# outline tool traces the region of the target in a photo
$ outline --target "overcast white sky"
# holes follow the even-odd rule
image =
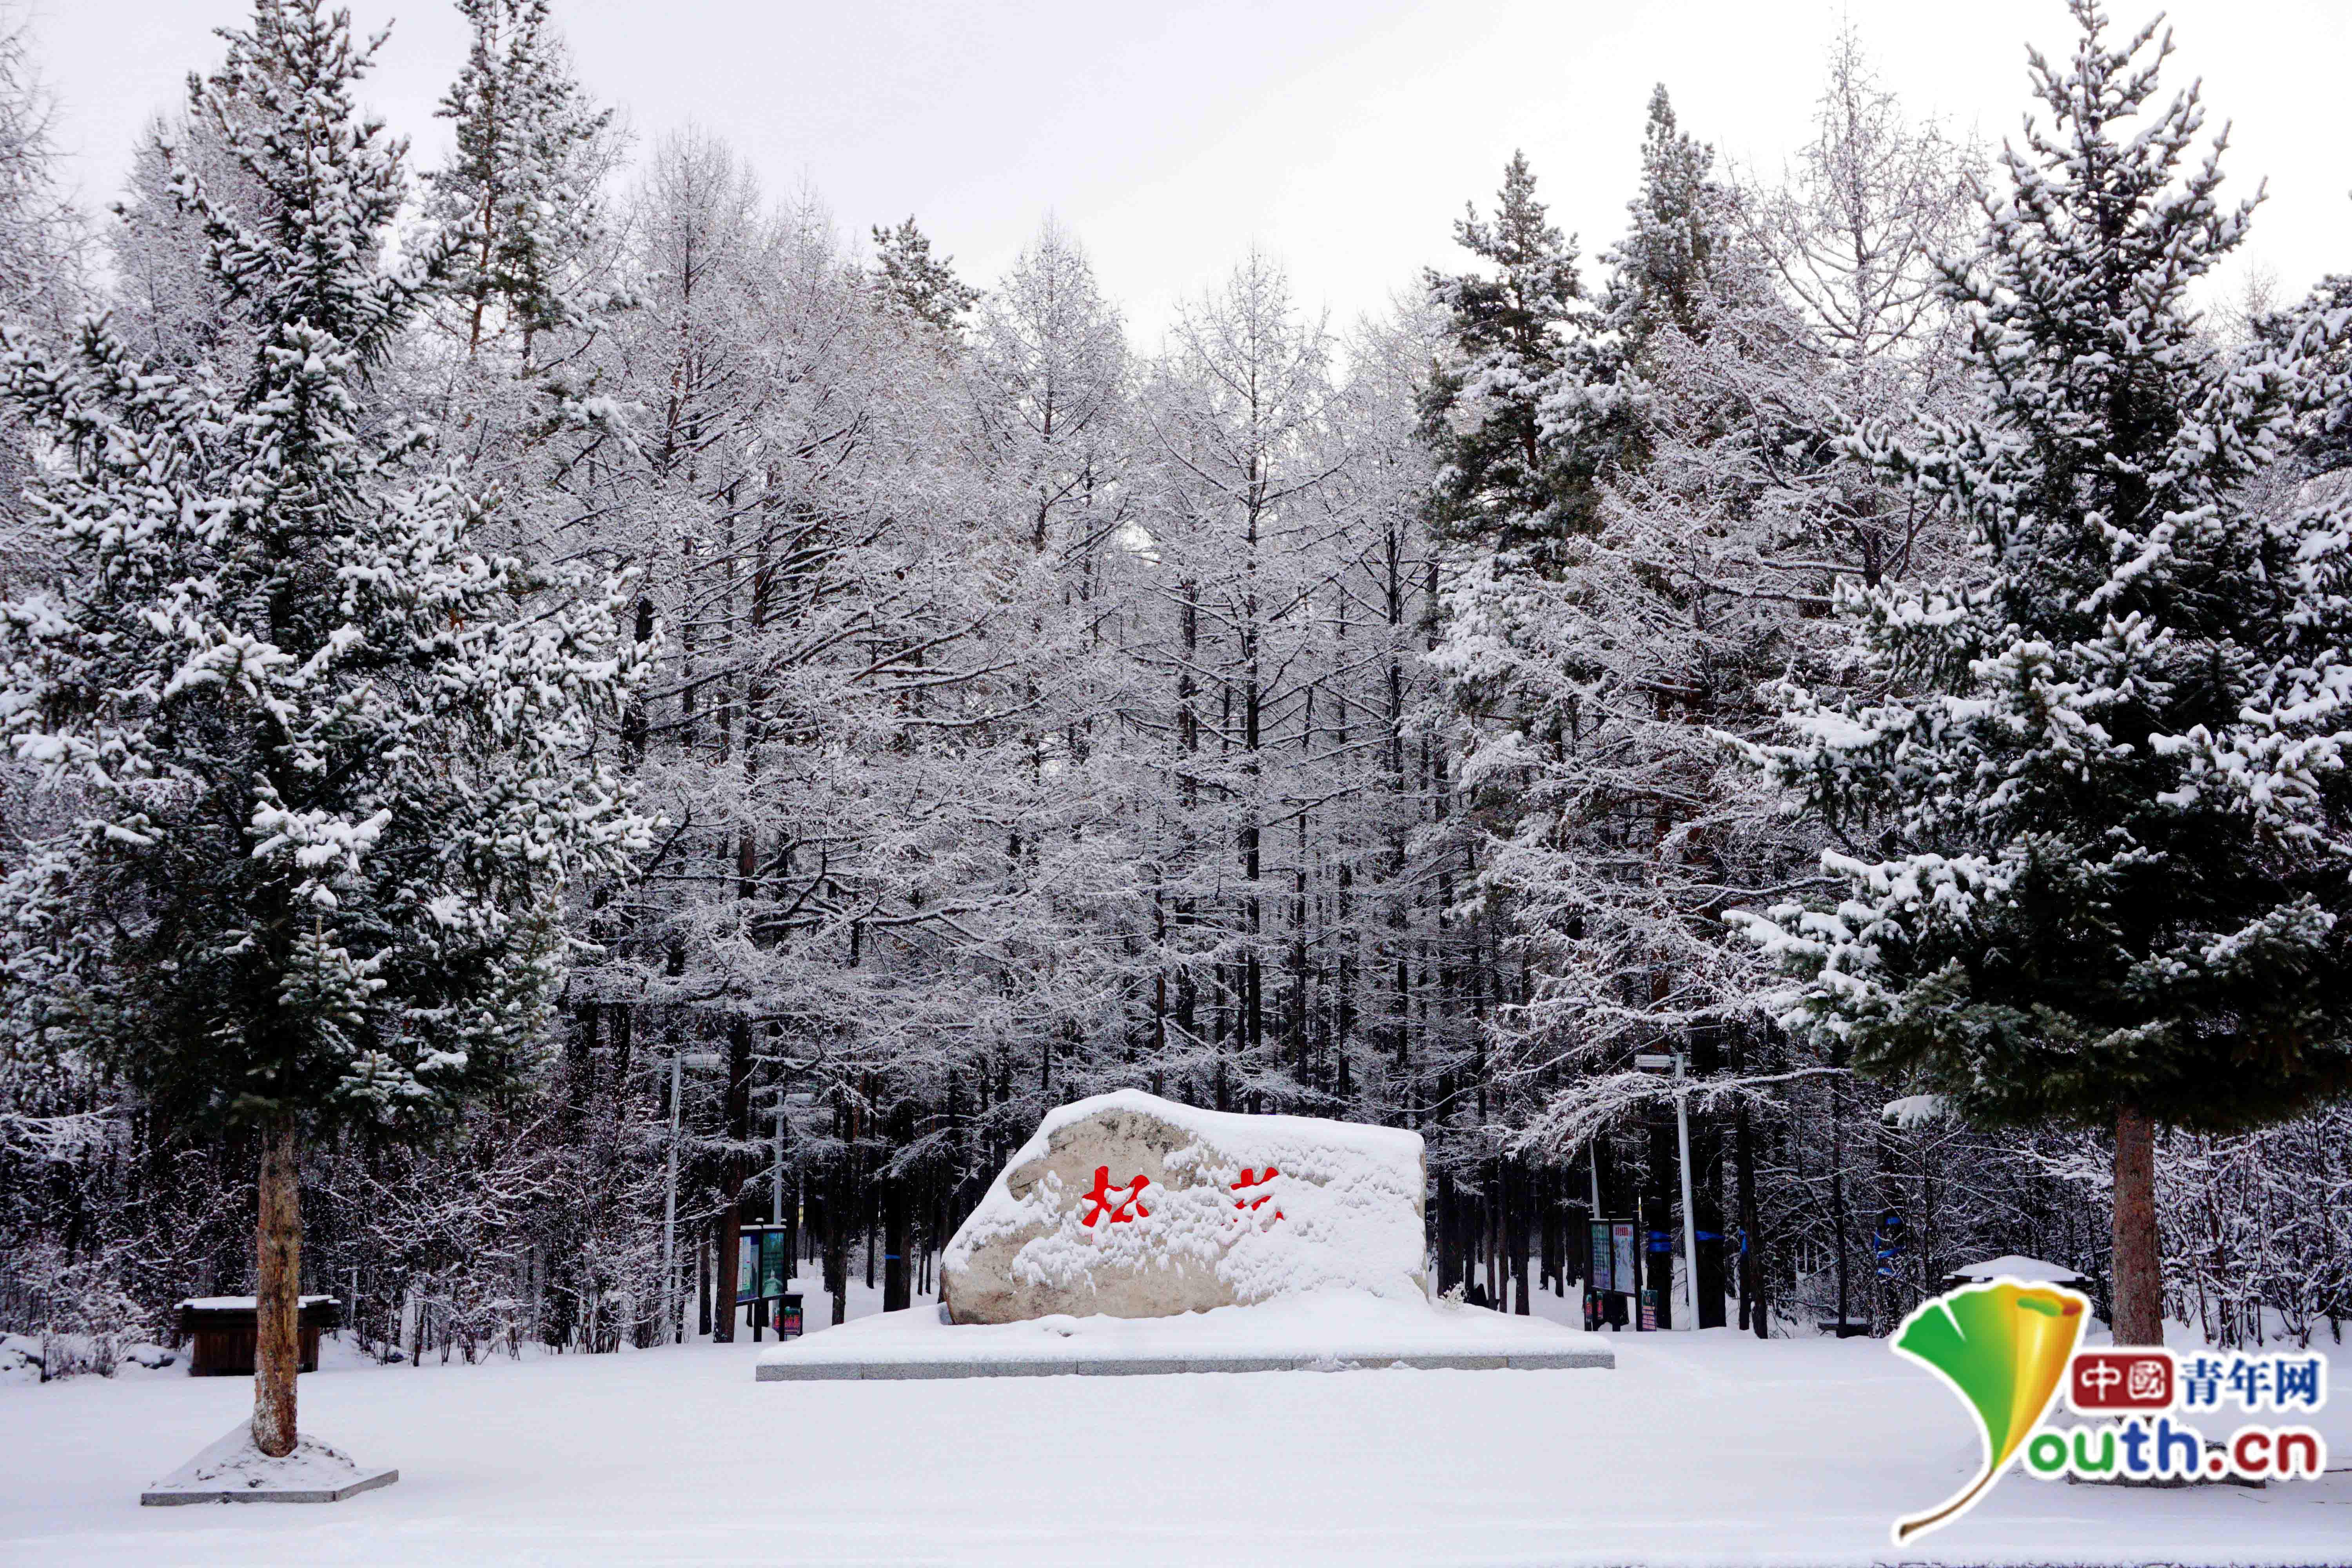
[[[775,191],[807,182],[856,232],[912,214],[970,279],[990,282],[1050,211],[1087,242],[1108,289],[1150,338],[1175,302],[1214,282],[1254,241],[1286,259],[1303,298],[1344,318],[1379,305],[1427,263],[1451,264],[1450,223],[1467,197],[1486,202],[1512,148],[1527,149],[1557,218],[1594,255],[1618,235],[1651,84],[1665,81],[1685,126],[1738,159],[1770,166],[1801,139],[1839,16],[1851,16],[1888,83],[1913,107],[1997,143],[2025,110],[2024,44],[2063,53],[2071,27],[2059,0],[1696,0],[1668,5],[1635,0],[555,0],[583,79],[601,100],[620,105],[643,142],[693,121],[732,142]],[[2352,270],[2352,140],[2342,129],[2352,11],[2347,0],[2184,0],[2169,9],[2179,45],[2170,81],[2203,77],[2214,123],[2232,120],[2234,184],[2271,184],[2248,253],[2294,295],[2326,271]],[[34,0],[29,8],[45,79],[59,100],[56,132],[86,199],[113,195],[142,120],[181,98],[185,73],[217,58],[210,29],[244,15],[240,0]],[[429,160],[446,140],[431,110],[462,58],[462,32],[445,0],[352,0],[362,27],[397,21],[368,99]],[[2149,13],[2119,0],[2119,26]]]

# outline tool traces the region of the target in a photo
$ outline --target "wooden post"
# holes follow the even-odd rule
[[[257,1235],[257,1322],[255,1405],[251,1429],[255,1445],[264,1455],[279,1458],[293,1453],[297,1441],[297,1380],[300,1355],[299,1303],[301,1228],[297,1169],[299,1143],[291,1120],[279,1121],[268,1134],[259,1177]]]

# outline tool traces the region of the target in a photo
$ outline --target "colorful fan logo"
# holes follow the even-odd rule
[[[1958,1518],[1988,1493],[2062,1392],[2069,1363],[2088,1318],[2089,1300],[2072,1289],[2005,1279],[1958,1289],[1924,1303],[1906,1318],[1892,1342],[1893,1350],[1939,1375],[1967,1405],[1979,1426],[1985,1449],[1981,1471],[1967,1487],[1938,1508],[1895,1521],[1892,1537],[1897,1545]]]

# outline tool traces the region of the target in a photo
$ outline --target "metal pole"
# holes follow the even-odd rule
[[[774,1163],[772,1180],[772,1223],[781,1225],[782,1220],[785,1100],[780,1090],[775,1106],[774,1147]]]
[[[1695,1331],[1699,1326],[1697,1301],[1697,1272],[1690,1147],[1687,1121],[1684,1053],[1675,1053],[1675,1102],[1681,1167],[1681,1183],[1685,1274],[1685,1298],[1689,1328]]]
[[[682,1096],[682,1056],[673,1050],[670,1093],[671,1107],[663,1249],[663,1300],[666,1338],[679,1328],[674,1265],[677,1174],[677,1149],[680,1131],[680,1103]]]
[[[1601,1259],[1593,1254],[1593,1241],[1596,1236],[1607,1238],[1607,1227],[1601,1224],[1603,1218],[1598,1173],[1598,1140],[1596,1135],[1589,1149],[1591,1199],[1591,1220],[1587,1227],[1584,1249],[1587,1253],[1584,1282],[1586,1325],[1589,1329],[1598,1327],[1598,1313],[1603,1304],[1595,1288]]]

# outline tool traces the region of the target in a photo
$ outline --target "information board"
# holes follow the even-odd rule
[[[772,1300],[783,1295],[791,1281],[792,1263],[787,1247],[793,1233],[789,1226],[763,1223],[746,1223],[740,1230],[737,1282],[737,1304],[745,1306],[761,1300]]]
[[[1611,1248],[1612,1275],[1617,1283],[1614,1289],[1629,1294],[1637,1289],[1636,1226],[1633,1221],[1611,1221]]]
[[[1588,1255],[1587,1287],[1592,1292],[1605,1293],[1617,1289],[1612,1267],[1610,1224],[1605,1220],[1594,1220],[1588,1224]]]
[[[785,1235],[780,1230],[770,1230],[761,1234],[759,1240],[760,1271],[760,1296],[773,1299],[784,1294],[787,1279],[788,1266],[784,1253]]]

